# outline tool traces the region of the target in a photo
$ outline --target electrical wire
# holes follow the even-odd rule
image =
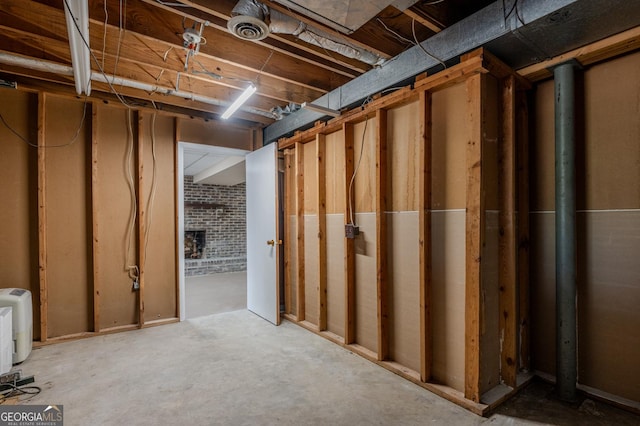
[[[120,11],[119,20],[119,29],[118,42],[116,52],[116,56],[114,64],[114,68],[113,75],[116,76],[117,67],[119,62],[121,46],[122,46],[122,40],[123,34],[126,28],[126,25],[123,25],[123,0],[120,0],[119,5],[119,13]],[[124,16],[126,16],[126,0],[124,0]],[[67,1],[68,0],[64,0],[66,4]],[[84,38],[81,33],[81,37]],[[86,43],[88,48],[88,43],[84,42]]]
[[[145,251],[147,250],[152,222],[153,208],[156,193],[157,171],[156,142],[155,130],[156,124],[156,113],[154,112],[152,116],[151,128],[152,172],[152,181],[151,188],[147,204],[148,211],[147,218],[147,225],[145,229]]]
[[[103,38],[102,62],[102,68],[104,68],[105,55],[106,47],[106,40],[107,32],[108,16],[107,1],[103,0],[105,17],[104,23]]]
[[[349,221],[351,225],[355,226],[354,213],[354,207],[353,203],[352,194],[353,185],[361,163],[363,155],[366,132],[369,119],[367,115],[364,128],[362,136],[360,152],[357,164],[349,184],[348,196],[349,202]],[[369,98],[365,100],[364,106],[366,104]]]
[[[80,29],[78,25],[77,20],[73,14],[67,0],[63,0],[64,4],[72,18],[75,27],[82,41],[89,51],[91,57],[98,68],[100,72],[104,77],[106,82],[109,86],[111,91],[116,97],[126,108],[132,108],[125,100],[117,91],[111,82],[108,78],[100,64],[97,58],[91,49],[88,42],[85,38]],[[115,71],[114,73],[114,79],[115,77]],[[122,6],[122,0],[121,1]]]
[[[20,402],[26,402],[30,400],[36,396],[41,393],[42,389],[37,386],[16,386],[15,383],[3,383],[4,386],[10,386],[11,388],[7,390],[0,392],[0,404],[4,404],[7,400],[13,397],[23,395],[29,395],[28,397],[19,401]]]
[[[389,32],[395,36],[395,38],[402,42],[405,42],[412,45],[415,45],[414,41],[408,39],[399,34],[387,26],[382,19],[378,18],[377,17],[377,21]]]
[[[133,235],[137,213],[137,199],[135,187],[135,183],[132,169],[133,147],[133,132],[131,116],[132,111],[128,108],[127,113],[128,143],[128,148],[125,161],[126,161],[127,182],[128,182],[130,191],[132,206],[129,219],[129,223],[126,236],[127,242],[125,253],[125,258],[124,269],[128,274],[130,279],[135,280],[139,280],[139,269],[137,265],[130,265],[130,260],[131,256]]]
[[[68,147],[74,144],[78,138],[83,127],[86,117],[87,105],[88,103],[86,95],[85,97],[83,109],[83,113],[81,118],[80,123],[72,139],[68,142],[64,144],[56,145],[40,145],[31,143],[28,139],[19,134],[12,126],[10,126],[0,112],[0,120],[7,128],[9,130],[28,146],[36,148],[61,148]]]
[[[439,4],[444,2],[446,0],[435,0],[431,1],[424,1],[420,4],[429,6],[430,5],[434,5]]]
[[[415,42],[426,55],[434,59],[438,62],[446,69],[447,67],[443,60],[442,60],[436,56],[426,50],[418,40],[416,35],[415,28],[415,24],[416,20],[412,18],[412,34],[414,38]]]

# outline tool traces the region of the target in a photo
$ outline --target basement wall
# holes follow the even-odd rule
[[[32,144],[43,148],[30,147],[4,125],[0,125],[0,282],[1,288],[16,287],[31,290],[33,298],[34,339],[43,342],[124,330],[178,320],[176,161],[177,141],[224,145],[244,149],[252,149],[254,138],[253,131],[149,111],[128,110],[119,104],[78,100],[73,97],[0,88],[0,112],[8,125]],[[127,267],[136,265],[139,271],[140,291],[134,292]]]
[[[517,84],[514,79],[511,93],[504,89],[506,74],[474,73],[484,52],[476,52],[453,69],[417,81],[415,89],[404,89],[278,143],[285,155],[285,214],[287,218],[285,286],[287,318],[401,375],[479,413],[516,388],[516,377],[522,366],[518,364],[516,326],[520,316],[515,306],[517,279],[516,274],[500,284],[500,269],[516,270],[516,265],[500,257],[501,227],[516,236],[515,221],[502,222],[500,196],[516,198],[515,186],[500,195],[499,175],[509,168],[515,177],[517,142],[514,135],[503,136],[503,120],[515,113]],[[360,233],[353,239],[345,238],[345,222],[357,224]],[[499,162],[505,140],[512,146],[513,158]],[[512,245],[502,243],[513,252],[512,262],[517,250],[515,238]],[[511,364],[500,362],[503,355]]]
[[[577,141],[578,311],[578,383],[640,404],[640,281],[640,129],[640,51],[578,71],[578,118]],[[554,81],[546,81],[537,85],[535,92],[535,142],[532,149],[531,233],[532,363],[535,370],[555,375],[555,307],[554,104]]]

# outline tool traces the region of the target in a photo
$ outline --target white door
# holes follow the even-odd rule
[[[276,325],[280,324],[279,305],[279,288],[277,276],[277,267],[279,247],[280,242],[277,237],[277,208],[278,204],[277,167],[277,147],[275,142],[246,155],[246,189],[247,199],[246,203],[247,213],[246,217],[247,225],[247,309]]]

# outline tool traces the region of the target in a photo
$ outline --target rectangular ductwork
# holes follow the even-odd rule
[[[415,3],[415,0],[370,0],[365,2],[356,0],[276,0],[276,1],[292,10],[309,17],[330,27],[346,34],[350,34],[367,22],[388,6],[392,5],[402,11]]]

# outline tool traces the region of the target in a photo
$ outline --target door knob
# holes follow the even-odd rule
[[[272,246],[282,244],[282,240],[276,240],[278,241],[272,240],[268,240],[266,244]]]

